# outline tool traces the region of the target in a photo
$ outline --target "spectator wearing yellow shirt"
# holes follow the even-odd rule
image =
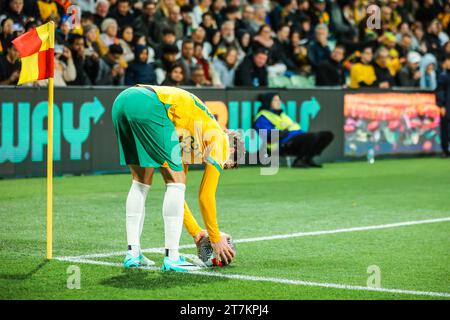
[[[361,53],[360,62],[355,63],[351,68],[350,75],[350,88],[370,87],[375,85],[376,79],[375,71],[372,62],[373,56],[373,52],[371,47],[365,47]]]

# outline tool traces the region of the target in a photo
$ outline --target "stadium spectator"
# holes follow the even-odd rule
[[[439,62],[441,60],[443,56],[443,52],[441,42],[439,38],[439,34],[440,30],[439,26],[439,22],[437,19],[433,19],[427,26],[427,31],[424,37],[424,41],[427,49],[427,53],[434,55]]]
[[[242,18],[241,20],[243,28],[244,26],[245,31],[249,32],[251,35],[255,34],[259,29],[261,25],[256,22],[255,17],[255,8],[251,5],[248,4],[244,6],[242,13]]]
[[[8,6],[3,14],[0,15],[0,20],[1,22],[4,18],[8,18],[12,19],[16,29],[19,30],[24,30],[28,18],[24,13],[24,1],[22,0],[10,0]]]
[[[55,52],[54,65],[54,85],[57,87],[67,86],[67,82],[72,81],[76,79],[76,69],[73,60],[71,50],[65,46],[62,48],[62,52]]]
[[[148,50],[146,46],[140,45],[136,45],[135,50],[135,55],[136,59],[128,65],[125,74],[125,85],[146,84],[156,84],[156,74],[152,64],[147,62],[148,58]]]
[[[206,39],[210,44],[213,36],[216,31],[217,31],[217,27],[214,18],[213,14],[210,12],[205,12],[202,16],[202,21],[199,26],[203,28],[205,30],[206,34]]]
[[[439,77],[438,86],[436,93],[437,95],[437,103],[441,110],[441,122],[440,126],[441,140],[441,144],[443,153],[443,157],[447,158],[450,157],[449,145],[450,123],[450,55],[446,53],[442,66],[442,72]]]
[[[99,67],[99,71],[96,80],[96,85],[124,85],[125,72],[127,65],[124,61],[123,51],[122,47],[118,44],[113,44],[109,46],[109,50],[107,54],[100,59]]]
[[[55,39],[56,43],[67,46],[69,42],[69,40],[71,29],[70,22],[68,17],[66,17],[62,19],[60,26],[56,29],[55,34]]]
[[[237,37],[240,48],[243,56],[248,55],[251,51],[252,37],[249,31],[240,29],[238,32]]]
[[[191,35],[191,38],[195,45],[196,44],[202,44],[203,54],[206,58],[210,56],[212,51],[212,47],[210,43],[206,40],[206,34],[205,30],[202,26],[199,26],[195,29],[194,29]]]
[[[290,58],[296,64],[298,72],[302,74],[307,75],[311,73],[311,67],[309,63],[307,55],[308,51],[305,39],[301,39],[300,31],[295,29],[291,31],[290,38],[290,48],[289,52],[290,54]]]
[[[196,62],[194,56],[194,43],[192,39],[187,39],[183,40],[181,51],[181,55],[177,62],[182,65],[184,71],[185,79],[191,79],[191,74],[193,70],[196,65]]]
[[[20,65],[19,54],[15,47],[9,42],[6,47],[6,55],[0,56],[0,85],[16,85],[19,79],[20,71]]]
[[[254,120],[254,128],[257,130],[267,130],[268,146],[270,151],[279,145],[280,155],[292,155],[296,157],[293,166],[303,168],[313,167],[317,168],[322,167],[314,161],[314,157],[319,156],[322,152],[332,141],[334,137],[332,132],[328,131],[312,132],[307,133],[302,130],[299,124],[295,122],[286,114],[281,110],[281,100],[279,94],[271,92],[260,95],[261,106]],[[279,141],[272,141],[271,130],[277,130],[279,134]]]
[[[166,77],[166,75],[176,62],[179,51],[178,47],[175,45],[165,45],[162,49],[162,57],[158,60],[156,61],[155,66],[155,70],[157,77],[157,82],[158,84],[163,82]]]
[[[330,2],[330,9],[329,7],[330,14],[330,18],[333,22],[333,27],[335,36],[339,43],[351,43],[351,42],[357,34],[358,30],[355,25],[352,24],[347,18],[343,11],[340,7],[338,1]]]
[[[126,25],[132,25],[134,22],[134,18],[135,18],[130,5],[130,0],[118,0],[116,5],[113,9],[112,7],[110,11],[109,17],[114,19],[117,23],[119,28],[121,28],[125,26]]]
[[[203,66],[197,65],[192,71],[191,75],[191,79],[184,83],[188,86],[202,87],[207,86],[211,86],[211,82],[207,80],[206,80],[204,71],[202,67]]]
[[[308,50],[308,58],[310,62],[313,69],[315,70],[320,62],[328,60],[330,56],[331,52],[330,48],[328,44],[328,29],[326,25],[320,24],[315,29],[315,39],[310,46]]]
[[[101,29],[102,33],[100,34],[100,38],[103,42],[106,47],[108,47],[113,44],[118,44],[119,40],[117,36],[118,32],[118,25],[116,21],[112,18],[107,18],[102,22]]]
[[[294,0],[279,0],[277,4],[275,5],[273,10],[269,14],[270,24],[273,29],[278,30],[283,25],[292,25],[295,18],[294,11],[296,4]]]
[[[184,29],[183,24],[181,21],[180,7],[175,5],[170,8],[169,9],[169,13],[168,17],[163,19],[162,21],[158,21],[156,25],[157,26],[157,30],[162,30],[166,28],[170,28],[171,29],[175,32],[177,39],[182,39],[184,36]],[[161,40],[161,31],[156,31],[157,35],[158,42],[162,41]]]
[[[218,28],[220,28],[220,27],[225,20],[225,17],[223,13],[223,9],[226,7],[226,3],[225,0],[213,0],[210,8],[210,12],[214,15],[213,16]]]
[[[435,90],[437,86],[437,78],[436,74],[437,62],[436,57],[433,55],[428,53],[423,56],[421,60],[420,67],[420,72],[421,76],[420,81],[420,88],[422,89]]]
[[[203,43],[195,43],[194,46],[194,58],[196,59],[197,65],[197,66],[201,66],[203,70],[205,79],[205,83],[209,83],[207,84],[210,85],[218,86],[219,82],[219,81],[212,65],[208,59],[206,59],[203,53]]]
[[[255,33],[259,30],[262,25],[266,24],[267,13],[266,10],[263,5],[254,5],[255,12],[254,13],[254,17],[255,29],[257,26]]]
[[[95,25],[88,25],[83,28],[83,32],[85,37],[85,48],[86,46],[85,54],[88,55],[92,55],[94,54],[98,56],[102,56],[107,53],[108,49],[101,40],[100,40],[98,31],[98,27],[94,24]]]
[[[76,78],[71,81],[67,81],[67,85],[85,85],[96,84],[95,82],[98,72],[100,59],[94,55],[87,55],[85,49],[85,41],[82,35],[74,34],[70,39],[69,43],[72,54],[73,63],[74,63],[76,71]]]
[[[419,68],[420,63],[421,59],[421,55],[414,51],[408,52],[407,60],[407,64],[398,72],[397,77],[398,81],[398,85],[402,87],[420,87],[420,80],[421,76]]]
[[[100,28],[104,19],[107,17],[109,10],[110,5],[109,1],[105,0],[97,0],[96,4],[95,5],[94,22],[98,28]]]
[[[326,4],[325,0],[312,0],[312,4],[308,12],[308,15],[311,20],[311,26],[314,30],[316,26],[320,24],[325,24],[327,27],[330,23],[330,18],[328,13],[326,10]]]
[[[155,47],[159,41],[160,35],[156,33],[157,29],[160,31],[165,29],[156,28],[158,24],[155,18],[156,8],[156,2],[153,0],[148,0],[143,3],[143,9],[141,13],[135,20],[134,26],[135,32],[139,34],[144,35],[148,44]]]
[[[420,1],[418,11],[417,9],[415,19],[425,25],[426,25],[436,18],[441,10],[440,5],[437,1],[431,0],[422,0],[424,1]]]
[[[168,72],[168,74],[166,78],[162,83],[161,85],[166,86],[181,86],[184,82],[184,77],[182,65],[175,63]]]
[[[13,26],[13,20],[10,18],[5,18],[1,21],[0,26],[1,26],[0,41],[0,55],[4,52],[6,52],[7,45],[12,41],[15,37]]]
[[[388,49],[384,47],[380,47],[375,54],[375,61],[374,66],[376,81],[377,85],[381,88],[390,88],[395,85],[395,81],[388,67],[388,63],[389,53]]]
[[[365,47],[361,53],[360,61],[352,65],[350,73],[350,88],[370,87],[375,85],[376,81],[376,77],[374,67],[372,64],[373,54],[371,47]]]
[[[197,5],[193,8],[193,14],[194,22],[198,25],[200,25],[202,22],[202,15],[209,11],[212,1],[210,0],[199,0]]]
[[[167,45],[176,45],[176,36],[175,32],[171,29],[167,28],[162,30],[162,36],[161,43],[155,46],[154,45],[155,51],[155,55],[156,59],[161,59],[162,55],[162,48]]]
[[[194,28],[198,27],[197,26],[194,22],[192,14],[192,7],[189,5],[184,5],[180,8],[181,16],[181,20],[183,27],[183,32],[184,36],[189,36]]]
[[[234,22],[230,21],[225,21],[222,25],[220,30],[221,32],[221,36],[220,43],[218,44],[216,49],[214,53],[215,56],[220,55],[226,52],[229,47],[234,47],[238,49],[241,57],[245,54],[243,52],[240,48],[239,42],[238,41],[235,36],[235,27]]]
[[[214,59],[214,69],[217,76],[219,80],[219,85],[226,87],[234,87],[234,81],[235,75],[238,59],[238,52],[236,48],[230,47],[225,54],[221,56]]]
[[[133,46],[133,27],[129,25],[124,25],[120,32],[120,36],[119,43],[123,50],[124,58],[126,62],[130,62],[134,60],[135,56],[135,55],[132,48]],[[147,55],[148,57],[148,53],[147,51]]]
[[[345,85],[345,77],[344,68],[342,63],[344,59],[345,55],[345,48],[341,45],[337,45],[333,50],[329,59],[323,61],[317,66],[316,79],[316,86],[341,86]]]
[[[266,65],[268,58],[268,52],[265,50],[260,48],[255,50],[251,55],[246,56],[237,68],[235,76],[235,85],[237,86],[260,87],[264,87],[268,85],[268,71]]]

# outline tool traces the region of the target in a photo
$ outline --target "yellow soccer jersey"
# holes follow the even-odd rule
[[[177,131],[183,153],[183,163],[190,164],[199,164],[206,162],[213,164],[220,172],[223,168],[223,166],[228,157],[228,150],[229,146],[228,137],[203,102],[197,97],[191,93],[177,87],[159,86],[150,86],[156,93],[160,101],[169,106],[168,111],[168,116],[173,123]]]

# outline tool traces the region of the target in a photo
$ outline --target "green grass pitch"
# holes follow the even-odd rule
[[[436,158],[422,159],[377,161],[374,165],[358,162],[328,164],[321,170],[302,170],[281,168],[275,176],[261,176],[259,168],[250,167],[224,172],[217,194],[218,215],[221,228],[236,240],[248,239],[237,243],[237,259],[230,267],[208,270],[198,274],[163,273],[158,270],[123,270],[120,266],[126,246],[124,205],[130,183],[129,175],[107,175],[54,178],[54,261],[45,261],[45,178],[0,180],[0,299],[450,299],[450,161]],[[164,186],[158,174],[148,195],[142,248],[158,248],[163,246],[162,215],[161,211]],[[196,217],[201,220],[198,208],[197,193],[202,171],[191,171],[188,176],[187,199]],[[80,268],[80,289],[67,289],[68,267],[74,265]],[[378,269],[381,289],[368,288],[368,278],[372,276],[370,267]],[[185,231],[182,239],[183,253],[194,253],[191,239]],[[163,255],[151,251],[148,255],[160,266]],[[275,235],[286,235],[278,238],[262,239]],[[79,256],[91,255],[86,261]],[[69,256],[69,261],[57,260]]]

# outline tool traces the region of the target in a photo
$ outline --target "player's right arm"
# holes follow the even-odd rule
[[[228,240],[229,236],[220,232],[217,220],[216,203],[216,192],[220,176],[220,172],[218,168],[212,164],[206,163],[204,173],[199,192],[199,200],[201,213],[210,239],[217,256],[224,260],[226,264],[230,263],[234,257],[234,252],[228,244]]]

